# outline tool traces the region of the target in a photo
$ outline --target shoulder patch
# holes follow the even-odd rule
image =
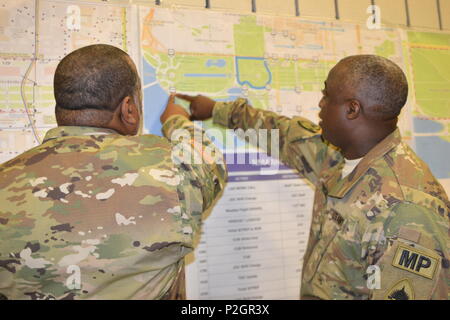
[[[309,131],[315,133],[319,132],[321,128],[317,125],[309,121],[306,121],[301,120],[297,121],[300,126]]]
[[[427,300],[431,298],[436,290],[437,286],[441,286],[444,279],[441,267],[441,257],[436,251],[423,246],[420,244],[414,244],[400,239],[396,239],[390,244],[377,263],[381,271],[380,278],[381,282],[379,287],[375,288],[371,293],[371,299],[378,300]],[[435,297],[444,295],[442,290],[447,298],[447,291],[439,289]]]
[[[387,300],[414,300],[414,292],[413,287],[410,281],[406,278],[401,280],[395,284],[388,290],[386,295],[385,298]]]
[[[395,267],[411,272],[429,279],[434,279],[436,269],[440,260],[440,257],[430,252],[425,252],[414,247],[403,244],[399,244],[391,264]]]

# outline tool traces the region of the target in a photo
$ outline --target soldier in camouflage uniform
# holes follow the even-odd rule
[[[48,131],[42,144],[1,165],[0,172],[0,298],[5,299],[169,299],[184,298],[184,256],[193,250],[193,238],[199,231],[202,213],[211,206],[224,187],[226,172],[224,165],[209,162],[197,165],[181,162],[172,150],[176,143],[162,137],[151,135],[136,135],[142,116],[140,80],[133,62],[125,52],[112,46],[94,45],[76,50],[61,61],[55,73],[56,116],[59,126]],[[201,129],[195,128],[186,111],[174,104],[172,96],[162,118],[164,135],[169,138],[174,130],[182,128],[193,136],[194,131],[202,133]],[[198,148],[191,152],[202,157],[202,150]],[[209,146],[210,141],[204,136],[204,146]]]
[[[301,299],[448,299],[449,277],[449,216],[450,204],[445,192],[423,161],[402,141],[396,120],[407,98],[407,81],[400,68],[387,59],[370,55],[358,55],[342,59],[329,73],[320,103],[320,127],[301,117],[286,118],[275,113],[252,108],[243,98],[232,102],[216,102],[204,96],[177,95],[190,101],[193,118],[203,120],[212,116],[214,123],[234,129],[279,129],[279,153],[281,160],[297,170],[316,187],[311,229],[303,266],[301,292]],[[343,171],[347,162],[354,163],[347,176]]]

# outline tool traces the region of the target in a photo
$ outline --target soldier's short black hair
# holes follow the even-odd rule
[[[341,62],[345,63],[346,79],[348,85],[355,89],[359,96],[362,96],[369,106],[363,111],[373,118],[381,120],[385,120],[392,119],[398,116],[406,102],[408,94],[408,85],[406,77],[404,73],[400,67],[389,59],[375,55],[354,55],[342,59]]]
[[[54,94],[56,102],[56,114],[57,120],[71,118],[76,126],[76,117],[89,118],[93,116],[104,123],[106,118],[111,119],[113,113],[126,96],[133,96],[140,84],[136,68],[127,53],[116,47],[104,44],[97,44],[80,48],[70,53],[61,60],[56,69],[54,79]],[[98,115],[102,115],[103,120],[98,119]]]

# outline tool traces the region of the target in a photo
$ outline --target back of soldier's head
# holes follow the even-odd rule
[[[127,53],[116,47],[103,44],[97,44],[84,47],[74,51],[62,59],[55,72],[54,81],[54,92],[56,103],[55,113],[59,125],[76,125],[103,126],[110,121],[114,112],[122,100],[127,96],[133,96],[140,85],[136,68]]]
[[[358,99],[362,101],[365,108],[364,111],[369,117],[379,120],[387,120],[395,118],[400,114],[402,108],[406,103],[408,92],[408,86],[406,77],[401,68],[393,62],[386,58],[374,55],[354,55],[342,59],[339,63],[345,69],[345,79],[347,86],[353,88]]]

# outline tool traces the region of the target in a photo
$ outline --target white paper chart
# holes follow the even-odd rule
[[[275,175],[260,175],[261,166],[249,164],[243,165],[229,165],[229,178],[224,194],[205,221],[200,242],[194,253],[195,260],[188,256],[187,275],[187,298],[192,299],[299,299],[302,257],[306,247],[311,217],[313,197],[313,190],[305,181],[300,179],[298,174],[283,165]]]

